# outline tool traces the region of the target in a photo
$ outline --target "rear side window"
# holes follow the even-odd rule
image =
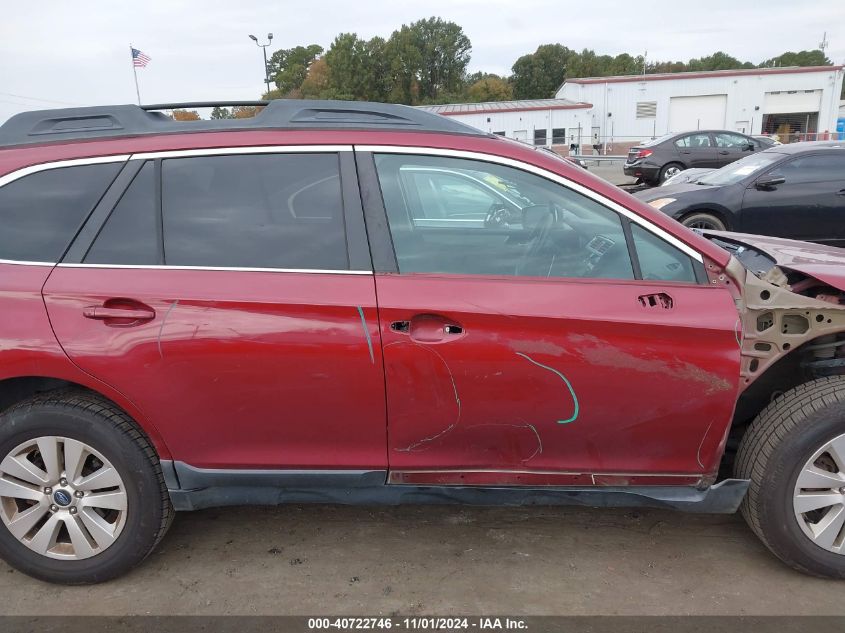
[[[155,179],[153,163],[148,162],[140,170],[113,210],[85,258],[83,263],[138,265],[152,265],[159,264],[157,220],[155,200]]]
[[[188,266],[345,270],[349,268],[345,232],[338,156],[334,154],[258,154],[166,159],[162,166],[162,213],[165,260],[167,265]]]
[[[100,199],[121,168],[123,163],[104,164],[67,167],[47,170],[26,176],[10,183],[0,189],[0,259],[54,263],[59,260],[78,229]]]
[[[709,134],[703,133],[694,134],[680,138],[675,143],[676,147],[683,149],[709,148],[711,145]]]

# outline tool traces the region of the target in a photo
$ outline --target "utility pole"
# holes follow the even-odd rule
[[[645,50],[643,56],[643,67],[642,74],[645,75],[646,73],[646,66],[647,54],[647,50]]]
[[[819,48],[823,54],[825,54],[826,57],[826,50],[829,46],[829,42],[826,37],[826,32],[824,32],[822,41],[819,44]]]
[[[256,36],[250,34],[249,38],[255,42],[257,46],[261,48],[263,53],[265,85],[266,85],[266,92],[270,93],[270,84],[268,63],[266,49],[272,41],[273,37],[273,33],[268,33],[267,37],[269,41],[265,44],[261,44]]]

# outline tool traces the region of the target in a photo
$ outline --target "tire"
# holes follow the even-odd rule
[[[669,178],[681,171],[685,170],[685,168],[681,163],[669,163],[663,166],[660,171],[658,177],[658,184],[662,184],[664,182]]]
[[[752,480],[740,510],[751,528],[769,549],[786,564],[806,574],[837,579],[845,579],[845,544],[837,552],[827,546],[827,538],[839,534],[833,545],[845,539],[845,527],[833,519],[830,531],[822,530],[817,541],[811,537],[808,521],[821,525],[832,516],[845,521],[845,472],[845,425],[845,376],[833,376],[810,381],[788,391],[774,401],[758,415],[746,433],[740,445],[735,466],[735,477]],[[805,468],[818,452],[834,440],[841,450],[837,464],[831,453],[824,453],[815,463],[818,470],[827,471],[820,482],[815,475],[808,480]],[[804,504],[809,495],[825,495],[826,501],[832,499],[831,505],[798,515],[797,504]],[[817,485],[832,483],[831,490]],[[811,506],[819,503],[812,497]],[[836,491],[839,479],[844,481]],[[799,481],[805,485],[796,488]]]
[[[712,213],[702,212],[693,212],[681,219],[681,223],[688,228],[696,228],[708,230],[723,231],[727,230],[726,223]]]
[[[158,458],[149,441],[127,414],[111,403],[91,393],[73,390],[40,395],[13,406],[0,415],[0,556],[15,569],[44,581],[65,584],[86,584],[102,582],[125,573],[147,557],[168,530],[174,514]],[[47,511],[26,534],[12,534],[13,524],[19,532],[26,529],[22,523],[12,524],[25,511],[42,512]],[[33,499],[24,501],[9,494],[31,494],[8,486],[28,481],[22,477],[30,477]],[[37,482],[51,477],[49,471],[62,473],[60,483],[41,488]],[[19,463],[29,468],[34,462],[37,470],[35,475],[15,469]],[[43,455],[52,453],[58,456],[51,469]],[[105,525],[105,530],[97,533],[98,525]],[[37,535],[51,531],[52,537]],[[37,452],[28,452],[35,445]]]

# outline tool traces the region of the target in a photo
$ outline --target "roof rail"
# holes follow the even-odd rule
[[[490,136],[477,129],[442,116],[404,105],[349,101],[294,100],[274,100],[269,102],[259,101],[198,102],[175,104],[97,106],[23,112],[13,116],[0,127],[0,147],[89,139],[206,131],[278,129],[289,130],[403,130],[481,136]],[[256,116],[242,119],[225,119],[190,121],[176,121],[160,110],[223,106],[265,106]]]

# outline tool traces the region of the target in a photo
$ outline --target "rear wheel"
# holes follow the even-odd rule
[[[85,392],[65,392],[60,394],[40,396],[15,406],[0,415],[0,554],[10,565],[27,574],[46,581],[73,584],[101,582],[124,573],[148,555],[169,527],[173,512],[157,458],[149,442],[125,413],[106,401]]]
[[[721,231],[725,231],[727,227],[723,221],[712,213],[702,212],[694,212],[681,219],[681,223],[685,226],[692,229],[697,229]]]
[[[741,510],[752,529],[775,555],[792,567],[808,574],[845,579],[845,377],[837,376],[815,380],[796,387],[774,401],[754,421],[742,441],[736,463],[736,476],[752,480]]]
[[[660,172],[658,178],[660,184],[684,170],[684,166],[679,163],[670,163],[663,166]]]

